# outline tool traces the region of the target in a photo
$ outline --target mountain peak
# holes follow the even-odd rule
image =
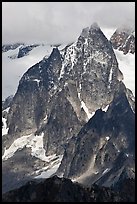
[[[51,57],[56,56],[56,57],[61,55],[60,54],[60,53],[57,47],[54,47],[50,56],[50,57],[53,56]]]
[[[90,26],[90,30],[94,29],[95,30],[101,29],[100,28],[96,22],[95,22]]]
[[[135,30],[131,27],[123,26],[116,29],[116,30],[112,36],[111,36],[110,40],[112,44],[114,49],[118,49],[119,51],[123,51],[124,54],[130,53],[134,54],[135,52]]]
[[[89,29],[89,27],[85,27],[87,28],[82,29],[81,36],[84,37],[88,37]]]
[[[100,30],[100,28],[96,22],[95,22],[89,27],[85,27],[87,28],[82,29],[81,35],[80,36],[87,38],[89,34],[89,31],[95,31]]]

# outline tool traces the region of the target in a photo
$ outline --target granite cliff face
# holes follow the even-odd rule
[[[126,89],[122,81],[123,76],[118,67],[118,63],[111,44],[104,35],[98,25],[94,24],[92,26],[84,29],[77,40],[60,51],[58,48],[54,48],[50,56],[44,58],[39,62],[30,68],[22,77],[19,83],[18,89],[12,101],[10,108],[4,122],[6,133],[3,137],[3,176],[4,184],[9,186],[8,191],[10,188],[12,177],[7,181],[6,178],[7,167],[9,170],[7,175],[18,174],[18,181],[21,183],[23,179],[35,177],[40,169],[49,167],[51,163],[57,165],[64,157],[57,173],[61,176],[70,177],[75,179],[83,174],[87,171],[90,178],[90,184],[96,181],[102,185],[106,183],[111,185],[113,179],[108,176],[106,180],[101,175],[105,170],[110,173],[117,164],[117,159],[119,162],[119,167],[110,175],[115,176],[117,171],[119,171],[119,179],[124,168],[127,169],[126,164],[121,163],[122,159],[118,159],[128,154],[132,161],[134,157],[134,101],[132,98],[132,93]],[[31,165],[20,162],[19,168],[16,166],[16,161],[20,158],[24,160],[28,157]],[[81,182],[87,185],[87,175]],[[13,168],[9,168],[9,163],[14,162]],[[21,172],[25,172],[23,177]],[[103,178],[99,180],[100,175]],[[35,165],[34,169],[31,167]]]

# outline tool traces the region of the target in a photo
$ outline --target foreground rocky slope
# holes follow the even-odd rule
[[[134,202],[135,200],[133,191],[130,190],[134,188],[134,180],[130,179],[126,180],[124,184],[126,186],[119,191],[115,191],[109,188],[101,187],[94,185],[90,188],[86,188],[81,186],[81,185],[74,183],[70,180],[69,179],[59,178],[55,176],[51,178],[38,182],[34,181],[30,181],[20,188],[13,191],[11,191],[3,195],[3,202]]]

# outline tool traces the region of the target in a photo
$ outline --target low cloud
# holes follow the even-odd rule
[[[135,2],[2,2],[2,43],[18,42],[37,43],[41,42],[46,43],[57,43],[70,42],[75,40],[83,28],[89,26],[94,22],[98,23],[100,27],[109,28],[116,28],[123,25],[129,25],[134,26],[135,22]]]

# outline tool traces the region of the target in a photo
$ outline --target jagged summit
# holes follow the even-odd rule
[[[129,26],[127,28],[127,26],[125,27],[120,27],[117,29],[116,30],[112,36],[111,36],[110,40],[114,48],[114,49],[118,49],[118,50],[123,52],[125,54],[130,53],[134,54],[135,52],[135,29]]]
[[[90,27],[87,27],[83,29],[80,36],[85,37],[83,38],[87,38],[89,36],[89,32],[97,31],[101,29],[100,28],[97,23],[93,23]]]
[[[95,29],[96,30],[100,29],[99,25],[95,22],[90,26],[90,30]]]
[[[89,27],[87,27],[83,29],[80,36],[87,38],[89,33]]]

